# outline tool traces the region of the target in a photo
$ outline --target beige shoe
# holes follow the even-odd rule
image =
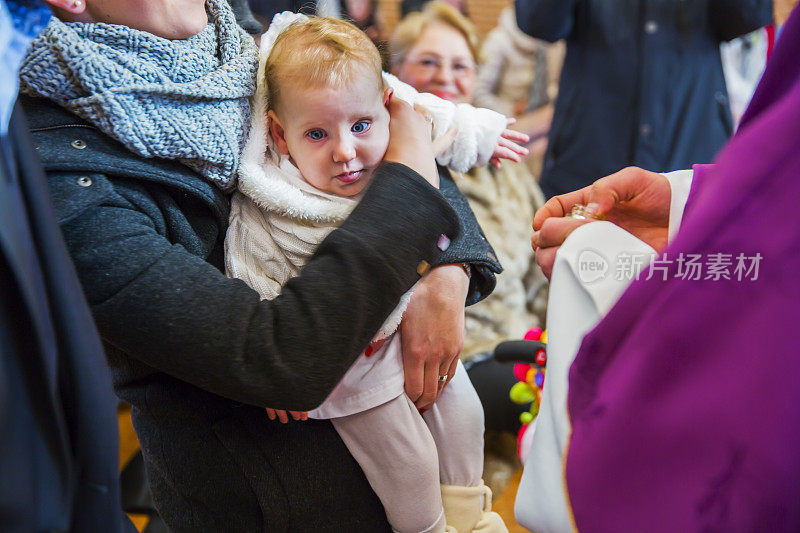
[[[469,487],[450,485],[441,485],[443,506],[448,529],[453,528],[459,533],[469,533],[473,532],[488,533],[509,533],[502,519],[497,513],[491,512],[491,506],[492,494],[490,489],[482,484],[474,487]]]

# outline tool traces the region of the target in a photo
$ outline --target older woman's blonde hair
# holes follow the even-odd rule
[[[265,75],[267,86],[268,109],[276,109],[283,89],[288,85],[305,88],[321,85],[339,87],[349,84],[366,71],[380,89],[383,85],[380,54],[368,36],[352,24],[341,20],[324,17],[311,17],[307,20],[295,22],[278,35],[265,63]]]
[[[480,63],[480,40],[472,23],[456,9],[448,3],[438,0],[433,0],[425,5],[422,11],[410,13],[402,19],[396,28],[389,42],[392,67],[399,67],[405,59],[408,52],[414,45],[428,26],[432,24],[443,24],[451,27],[463,35],[475,61]]]

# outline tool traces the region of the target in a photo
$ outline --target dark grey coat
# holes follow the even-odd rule
[[[400,164],[383,163],[359,207],[325,240],[299,277],[288,282],[278,298],[264,302],[240,280],[227,279],[222,273],[222,244],[227,223],[228,197],[177,162],[139,159],[113,140],[45,100],[23,100],[49,180],[61,226],[106,348],[117,393],[131,404],[156,506],[167,524],[178,531],[388,531],[382,506],[328,421],[312,421],[284,425],[268,420],[263,406],[307,411],[319,405],[364,348],[401,296],[418,278],[416,267],[422,259],[432,264],[470,260],[475,267],[472,297],[489,294],[498,265],[461,197],[456,197],[464,229],[443,258],[436,246],[440,234],[459,235],[459,218],[443,198],[416,174]]]
[[[658,172],[689,168],[694,163],[709,163],[731,135],[733,127],[719,51],[720,43],[756,29],[771,22],[773,0],[515,0],[517,23],[526,34],[550,41],[566,39],[567,48],[540,186],[548,197],[587,186],[597,179],[631,164]]]

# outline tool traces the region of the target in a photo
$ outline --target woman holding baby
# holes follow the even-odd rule
[[[252,93],[257,59],[255,44],[236,25],[228,5],[220,0],[147,1],[51,0],[56,16],[32,46],[21,71],[23,102],[48,175],[61,226],[105,345],[117,394],[131,404],[154,499],[165,523],[176,531],[388,531],[383,508],[330,422],[309,420],[289,425],[270,420],[264,407],[309,410],[323,402],[410,286],[418,283],[403,321],[405,389],[417,408],[430,407],[455,369],[462,342],[464,303],[492,292],[497,262],[485,259],[491,251],[464,201],[449,181],[439,180],[427,121],[396,98],[389,101],[390,137],[382,163],[375,168],[369,188],[341,226],[323,240],[298,277],[288,282],[277,298],[261,301],[257,292],[223,274],[222,247]],[[437,267],[420,280],[427,266]]]

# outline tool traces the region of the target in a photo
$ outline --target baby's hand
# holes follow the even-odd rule
[[[270,420],[275,420],[277,417],[283,424],[288,423],[289,419],[287,413],[289,413],[293,419],[297,421],[304,420],[308,420],[308,416],[307,412],[291,411],[276,409],[266,408],[267,413]]]
[[[529,142],[529,135],[509,129],[505,129],[501,134],[496,147],[489,162],[496,168],[501,168],[501,159],[506,159],[517,162],[521,162],[521,157],[528,154],[529,150],[517,143],[525,144]],[[517,121],[513,118],[509,118],[507,124],[509,127]]]

